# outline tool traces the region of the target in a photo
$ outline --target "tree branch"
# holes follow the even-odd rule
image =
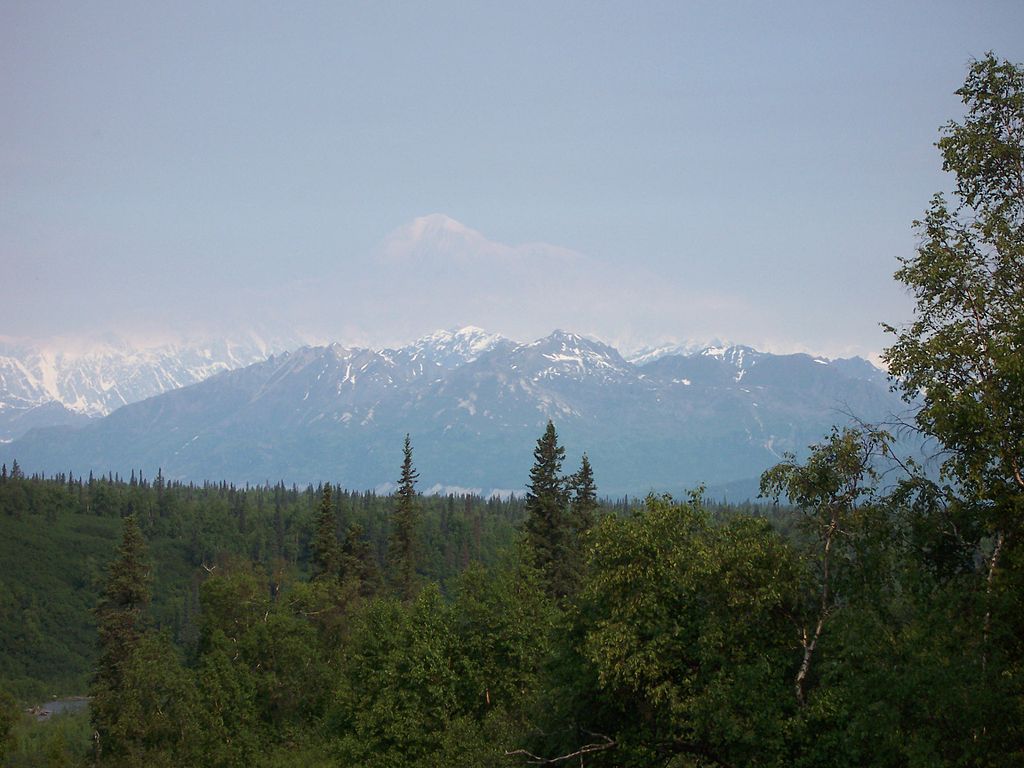
[[[590,735],[600,738],[603,742],[583,745],[574,752],[550,758],[545,758],[534,754],[524,749],[505,751],[505,756],[522,756],[527,758],[526,763],[532,765],[551,765],[578,757],[582,759],[584,755],[612,749],[618,746],[617,742],[606,735],[591,733]]]

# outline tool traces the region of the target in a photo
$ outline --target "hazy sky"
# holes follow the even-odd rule
[[[890,275],[915,244],[910,222],[922,214],[932,193],[947,186],[934,145],[940,125],[961,113],[956,95],[970,59],[991,51],[1024,62],[1024,2],[1008,2],[330,3],[70,3],[0,0],[0,335],[31,337],[108,329],[133,334],[209,328],[290,327],[345,342],[396,343],[444,326],[474,324],[524,340],[563,327],[626,344],[718,336],[767,348],[872,354],[886,343],[877,322],[907,320],[910,304]]]

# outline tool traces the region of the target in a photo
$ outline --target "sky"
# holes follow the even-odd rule
[[[970,61],[988,52],[1024,62],[1024,2],[683,2],[163,3],[0,2],[0,337],[37,338],[111,332],[138,339],[189,333],[229,334],[254,329],[353,344],[400,344],[439,328],[473,324],[525,342],[561,327],[634,349],[659,342],[722,339],[772,350],[875,357],[888,341],[878,324],[908,322],[913,305],[891,275],[917,242],[911,226],[936,191],[950,188],[934,145],[941,125],[963,113],[956,94]]]

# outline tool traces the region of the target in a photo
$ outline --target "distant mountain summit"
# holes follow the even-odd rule
[[[665,356],[688,356],[702,351],[711,347],[723,346],[721,341],[716,340],[709,343],[690,341],[683,343],[672,343],[641,347],[625,356],[627,360],[635,365],[644,365]]]
[[[411,344],[410,349],[413,355],[430,362],[435,362],[446,368],[455,368],[462,364],[474,361],[484,354],[500,346],[515,346],[513,342],[497,334],[491,334],[475,326],[468,326],[458,329],[437,331],[421,338]]]
[[[217,373],[242,367],[264,359],[282,346],[251,335],[239,340],[218,340],[195,343],[168,343],[157,346],[141,347],[114,339],[77,348],[55,348],[53,344],[13,343],[0,344],[0,440],[10,440],[34,427],[64,424],[82,424],[90,419],[105,416],[124,405],[201,381]]]
[[[789,451],[799,452],[853,415],[872,422],[904,409],[882,372],[862,359],[833,360],[801,354],[777,356],[739,345],[706,347],[692,352],[666,352],[644,362],[630,361],[604,342],[561,330],[529,343],[517,343],[473,326],[433,333],[398,349],[372,349],[335,344],[286,352],[120,408],[85,425],[36,429],[0,450],[2,460],[17,458],[26,471],[126,472],[135,467],[176,479],[251,482],[312,482],[328,479],[356,488],[382,487],[394,481],[405,433],[412,435],[417,465],[426,487],[460,487],[482,491],[522,489],[527,479],[534,443],[549,418],[554,420],[570,455],[566,470],[587,450],[602,493],[617,495],[680,490],[702,483],[749,496],[759,474]]]

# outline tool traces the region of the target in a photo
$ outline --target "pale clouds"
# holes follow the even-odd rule
[[[304,305],[307,312],[315,305],[320,322],[330,327],[318,329],[347,342],[402,344],[432,329],[476,325],[518,340],[532,340],[558,327],[590,335],[630,348],[658,342],[708,338],[724,335],[743,336],[734,319],[750,313],[741,297],[700,285],[672,285],[633,262],[602,260],[562,246],[539,242],[512,244],[499,242],[444,214],[431,214],[414,219],[385,236],[376,251],[334,275],[329,293],[336,301],[308,296]],[[305,317],[307,325],[317,319]]]

